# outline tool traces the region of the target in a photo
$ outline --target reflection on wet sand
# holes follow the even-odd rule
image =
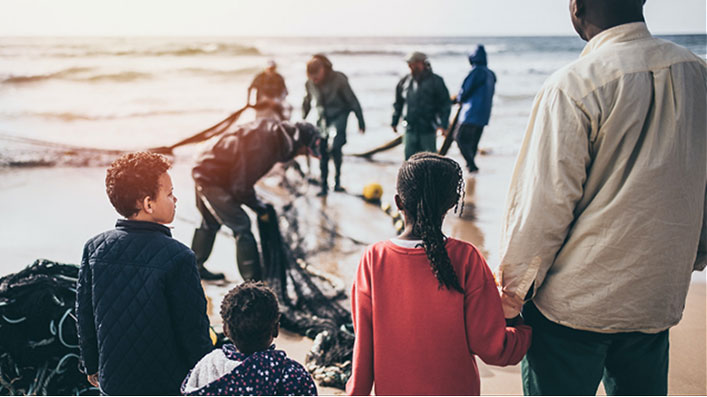
[[[477,247],[484,257],[488,257],[488,252],[485,246],[485,237],[482,231],[477,225],[476,187],[476,176],[472,174],[465,177],[465,192],[463,200],[463,210],[458,216],[449,212],[447,220],[447,225],[451,231],[450,235],[458,239],[470,242]]]

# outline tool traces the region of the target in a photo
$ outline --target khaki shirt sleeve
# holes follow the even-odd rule
[[[707,264],[707,187],[706,185],[705,194],[705,207],[703,211],[702,227],[699,242],[697,255],[693,270],[698,271],[704,270]]]
[[[592,123],[581,105],[557,88],[549,87],[542,90],[535,99],[526,134],[517,159],[508,195],[502,232],[500,276],[505,291],[510,292],[521,298],[525,298],[532,285],[534,296],[552,265],[557,254],[566,239],[575,216],[575,208],[583,193],[583,187],[591,161],[589,140]]]

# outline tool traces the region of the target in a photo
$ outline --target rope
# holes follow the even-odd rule
[[[67,316],[71,314],[71,310],[73,310],[73,307],[70,308],[66,310],[66,311],[59,322],[58,327],[58,335],[59,339],[62,344],[63,345],[68,348],[77,348],[79,347],[78,343],[77,345],[71,345],[65,342],[64,338],[63,337],[63,322],[66,320]],[[72,314],[72,317],[75,321],[75,318]]]
[[[8,141],[29,144],[36,146],[46,147],[70,151],[86,152],[90,152],[115,155],[119,155],[127,152],[128,151],[120,150],[106,149],[77,146],[48,141],[30,138],[16,136],[0,132],[0,139]]]

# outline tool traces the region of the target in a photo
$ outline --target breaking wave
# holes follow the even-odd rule
[[[97,121],[116,120],[134,118],[142,118],[160,116],[166,116],[192,114],[207,113],[224,113],[222,109],[205,108],[201,109],[190,108],[190,109],[161,110],[141,112],[136,112],[120,114],[85,114],[69,112],[32,112],[10,113],[0,113],[0,117],[7,119],[36,118],[40,118],[48,120],[57,120],[66,122],[81,121]]]
[[[88,67],[72,67],[66,69],[54,72],[41,74],[21,75],[10,75],[0,80],[1,84],[26,84],[50,81],[51,80],[66,80],[70,81],[94,83],[107,82],[131,82],[151,79],[160,76],[164,76],[164,72],[153,73],[138,71],[107,72]],[[246,67],[229,70],[212,69],[202,68],[184,68],[173,71],[175,73],[195,76],[218,77],[234,77],[246,75],[254,75],[263,69],[256,67]]]

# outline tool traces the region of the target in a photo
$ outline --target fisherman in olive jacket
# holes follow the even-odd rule
[[[433,73],[427,56],[420,52],[413,52],[406,59],[411,72],[400,80],[396,88],[394,111],[391,124],[393,131],[397,133],[397,127],[401,117],[406,128],[403,139],[405,147],[405,156],[406,160],[414,154],[422,151],[436,152],[436,131],[440,133],[447,129],[451,107],[450,95],[442,77]]]
[[[340,181],[342,158],[343,160],[342,148],[346,141],[346,131],[348,116],[353,111],[358,121],[359,132],[363,134],[365,130],[365,124],[360,104],[351,87],[345,74],[332,70],[332,64],[326,56],[317,53],[307,64],[307,72],[308,80],[305,85],[306,91],[302,107],[304,120],[311,110],[311,102],[314,98],[318,116],[318,125],[322,133],[320,152],[321,189],[320,196],[326,195],[328,190],[328,169],[329,153],[333,158],[335,169],[335,191],[343,191]],[[333,141],[329,149],[329,137],[333,137]]]

